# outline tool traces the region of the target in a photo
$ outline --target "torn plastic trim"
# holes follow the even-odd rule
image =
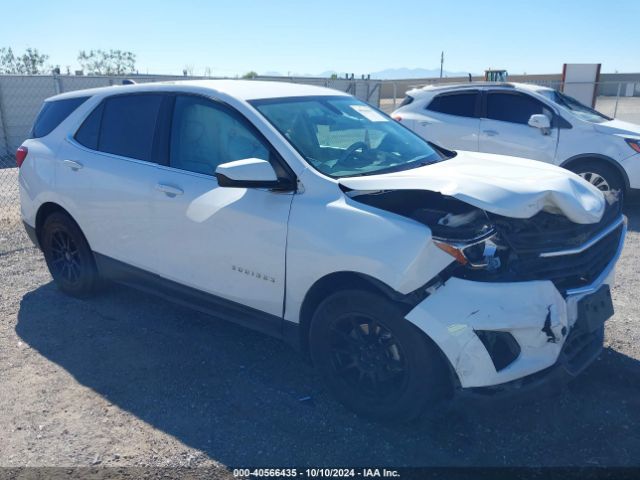
[[[491,284],[453,278],[448,280],[404,317],[419,328],[436,343],[448,359],[456,374],[462,388],[496,385],[525,376],[550,366],[556,361],[563,342],[550,343],[542,330],[547,316],[551,314],[550,327],[558,338],[563,339],[562,328],[568,329],[570,324],[566,302],[550,281],[540,281]],[[498,371],[490,353],[476,333],[480,330],[509,332],[520,346],[521,352],[513,362]]]
[[[383,282],[369,275],[353,272],[365,282],[377,289],[394,302],[413,308],[443,285],[448,279],[452,277],[454,270],[459,266],[453,261],[435,276],[416,289],[406,294],[399,292]]]

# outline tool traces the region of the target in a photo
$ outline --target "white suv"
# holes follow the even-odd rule
[[[640,126],[608,117],[551,88],[534,85],[514,83],[470,83],[461,85],[429,86],[409,91],[402,105],[391,115],[424,138],[446,148],[510,155],[538,160],[558,165],[577,173],[603,191],[640,189]]]
[[[606,195],[576,175],[555,166],[511,157],[447,151],[434,147],[382,113],[344,93],[318,87],[253,81],[209,81],[120,86],[62,94],[46,101],[34,125],[33,134],[18,150],[22,216],[29,236],[41,247],[55,283],[66,293],[86,297],[104,277],[149,291],[287,340],[308,352],[335,395],[351,409],[374,418],[411,418],[453,394],[473,396],[525,390],[555,378],[577,375],[602,349],[604,321],[613,313],[609,287],[627,228],[614,194]]]

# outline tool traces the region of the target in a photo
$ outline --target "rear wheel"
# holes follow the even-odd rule
[[[56,285],[67,294],[78,297],[84,297],[94,292],[98,283],[98,276],[92,252],[85,238],[77,224],[66,214],[59,212],[54,212],[45,219],[41,235],[42,248],[48,268]]]
[[[330,390],[343,404],[353,411],[364,416],[380,420],[410,420],[420,415],[428,404],[434,406],[446,397],[449,385],[446,364],[435,346],[413,325],[405,319],[402,310],[387,299],[367,291],[351,290],[333,294],[320,304],[313,317],[310,330],[310,348],[312,360],[324,378]]]

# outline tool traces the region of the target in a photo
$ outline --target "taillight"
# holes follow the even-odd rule
[[[402,122],[402,117],[398,115],[394,116],[393,115],[393,119],[399,122]]]
[[[15,155],[17,167],[20,168],[22,165],[27,156],[28,152],[28,148],[24,146],[20,146],[17,150]]]

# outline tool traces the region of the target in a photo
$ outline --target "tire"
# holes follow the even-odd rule
[[[616,168],[602,161],[592,160],[582,162],[569,166],[569,169],[591,183],[599,189],[604,192],[612,190],[618,190],[622,193],[625,189],[625,185],[622,177]]]
[[[66,214],[59,212],[54,212],[45,219],[40,237],[42,248],[49,271],[53,278],[54,282],[61,291],[72,296],[83,298],[95,292],[99,283],[99,279],[93,254],[82,232],[75,222]]]
[[[313,362],[333,394],[349,409],[358,414],[375,420],[390,421],[409,421],[421,415],[429,404],[436,408],[448,396],[450,389],[448,367],[436,346],[412,324],[405,319],[402,309],[381,295],[361,290],[349,290],[332,294],[319,305],[312,318],[309,335],[310,354]]]

